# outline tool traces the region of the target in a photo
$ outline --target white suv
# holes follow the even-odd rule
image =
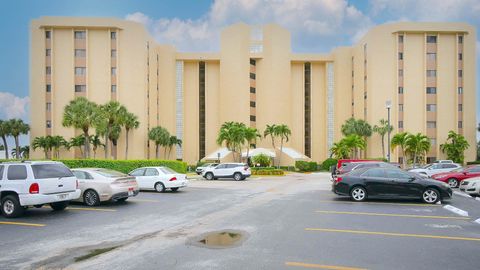
[[[221,178],[232,178],[237,181],[243,180],[251,175],[251,170],[246,164],[242,163],[224,163],[218,165],[214,167],[208,167],[203,170],[202,175],[205,179],[210,180]]]
[[[69,201],[80,198],[80,189],[78,189],[78,181],[71,171],[63,163],[48,161],[27,161],[25,162],[10,162],[0,164],[0,200],[1,212],[5,217],[10,218],[21,216],[26,208],[31,206],[40,207],[48,203],[55,210],[62,210],[66,208]]]

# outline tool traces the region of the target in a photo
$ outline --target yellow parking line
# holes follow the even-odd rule
[[[346,201],[326,200],[320,200],[316,202],[325,203],[336,203],[355,204],[363,204],[390,205],[409,206],[413,206],[432,207],[441,207],[442,205],[431,204],[413,203],[394,203],[374,202],[358,202]]]
[[[379,232],[371,231],[349,230],[332,229],[320,228],[307,228],[304,230],[309,231],[315,231],[330,232],[347,233],[356,234],[379,235],[389,236],[408,237],[420,238],[441,239],[453,240],[474,241],[480,241],[480,238],[459,237],[447,236],[433,235],[411,234],[397,233]]]
[[[361,212],[357,212],[335,211],[329,211],[317,210],[316,213],[332,214],[336,214],[357,215],[361,215],[378,216],[399,217],[420,218],[442,219],[446,219],[465,220],[469,220],[471,219],[467,217],[463,217],[441,216],[420,215],[402,214],[391,214],[383,213]]]
[[[113,209],[96,208],[77,207],[67,207],[67,210],[72,210],[89,211],[99,211],[110,212],[114,212],[118,210]]]
[[[28,223],[18,222],[8,222],[0,221],[0,225],[15,225],[24,226],[39,227],[43,227],[47,225],[43,224]]]
[[[294,266],[306,268],[324,269],[333,270],[365,270],[364,268],[360,268],[348,267],[340,266],[324,265],[307,263],[295,262],[285,262],[285,265],[288,266]]]

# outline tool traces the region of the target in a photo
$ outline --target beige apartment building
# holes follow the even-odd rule
[[[155,157],[155,145],[147,139],[148,130],[156,126],[162,126],[184,141],[171,158],[181,159],[191,164],[216,152],[220,148],[215,141],[221,124],[227,121],[239,121],[263,131],[267,124],[287,124],[293,132],[286,146],[284,164],[292,163],[295,158],[308,158],[319,162],[329,157],[329,146],[342,138],[341,125],[350,117],[367,120],[372,126],[387,117],[386,101],[391,101],[391,122],[395,129],[391,136],[400,131],[419,132],[428,135],[434,145],[428,154],[429,160],[443,158],[438,146],[444,142],[450,129],[465,135],[471,146],[466,153],[466,160],[474,160],[476,153],[476,75],[475,53],[476,31],[473,26],[462,23],[413,23],[405,22],[381,25],[373,28],[353,47],[339,47],[326,54],[303,54],[291,52],[290,32],[277,25],[251,26],[240,23],[225,28],[221,34],[220,52],[214,53],[198,53],[178,52],[173,46],[155,43],[141,24],[117,19],[95,18],[43,17],[31,23],[31,140],[37,136],[60,135],[68,139],[80,133],[62,126],[62,112],[68,102],[78,96],[83,96],[99,104],[116,99],[139,117],[140,127],[130,133],[129,158],[136,159]],[[382,155],[380,135],[374,133],[368,141],[368,157],[378,157]],[[124,158],[125,136],[123,132],[118,144],[118,158]],[[80,154],[74,151],[63,150],[61,157],[72,158]],[[270,138],[257,142],[257,147],[271,148]],[[401,158],[399,151],[392,151],[392,161]],[[42,157],[42,151],[37,149],[31,157]],[[101,149],[97,156],[104,157]]]

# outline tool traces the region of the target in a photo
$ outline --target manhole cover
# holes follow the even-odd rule
[[[248,236],[246,232],[235,230],[221,230],[223,231],[218,231],[206,233],[201,235],[197,237],[192,238],[187,241],[187,244],[202,247],[217,249],[230,248],[239,246],[245,241]]]

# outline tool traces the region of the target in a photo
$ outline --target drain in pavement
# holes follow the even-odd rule
[[[187,244],[202,247],[210,248],[215,249],[219,249],[230,248],[239,246],[247,239],[248,235],[246,232],[237,230],[221,230],[223,231],[218,231],[206,233],[196,237],[187,240]]]

